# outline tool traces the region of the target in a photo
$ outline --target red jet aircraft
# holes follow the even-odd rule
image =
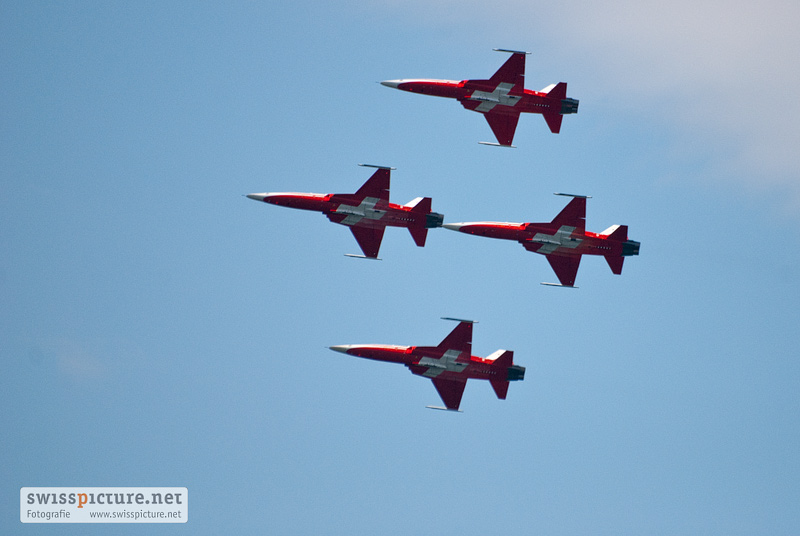
[[[456,99],[467,109],[483,113],[499,143],[480,142],[487,145],[497,145],[511,147],[520,113],[537,113],[542,114],[552,132],[559,133],[564,114],[577,113],[579,101],[566,97],[567,84],[563,82],[551,85],[539,91],[524,90],[525,52],[501,49],[493,49],[502,52],[508,52],[512,55],[489,80],[481,79],[456,81],[429,79],[405,79],[382,81],[382,85],[410,92]]]
[[[625,256],[639,255],[640,243],[627,239],[628,227],[624,225],[614,225],[599,234],[585,231],[586,196],[556,193],[563,196],[574,197],[567,206],[549,223],[525,223],[479,222],[444,224],[445,228],[474,235],[518,241],[526,250],[545,255],[561,284],[541,283],[547,285],[573,287],[581,258],[583,254],[604,256],[614,274],[621,274]]]
[[[437,409],[457,411],[468,379],[480,379],[489,380],[498,398],[506,399],[509,381],[524,380],[525,368],[513,364],[513,351],[499,350],[485,358],[471,356],[472,338],[472,321],[449,318],[443,319],[460,321],[457,327],[437,346],[404,346],[375,344],[365,345],[348,345],[330,346],[332,350],[363,358],[404,364],[414,374],[430,378],[446,407],[426,406],[432,409]]]
[[[404,205],[389,203],[390,171],[395,168],[358,164],[367,167],[379,168],[354,194],[277,193],[247,194],[248,198],[280,206],[321,212],[333,222],[348,226],[356,239],[364,255],[347,255],[354,257],[377,259],[386,226],[404,227],[408,228],[417,246],[424,247],[429,228],[442,227],[443,215],[431,211],[431,198],[419,197]]]

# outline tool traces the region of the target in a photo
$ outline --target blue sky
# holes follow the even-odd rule
[[[0,533],[139,533],[141,525],[21,525],[17,497],[22,486],[187,486],[190,523],[145,527],[152,533],[373,534],[377,533],[506,534],[796,534],[800,526],[800,466],[798,328],[800,237],[800,105],[797,101],[800,8],[791,3],[625,2],[533,5],[519,1],[488,3],[469,0],[215,5],[208,3],[2,3],[0,21],[0,219],[0,339],[2,420]],[[435,229],[419,249],[405,230],[388,229],[378,263],[346,258],[358,248],[349,232],[319,215],[258,204],[241,195],[267,191],[351,192],[371,174],[358,162],[392,166],[392,202],[428,195],[447,221],[549,221],[566,203],[552,192],[588,194],[587,230],[625,223],[643,248],[616,277],[601,258],[584,258],[574,291],[538,285],[555,279],[546,260],[515,245]],[[581,105],[554,136],[538,116],[521,117],[513,151],[480,145],[492,135],[484,119],[452,101],[402,93],[376,84],[389,78],[487,78],[505,60],[491,48],[528,49],[526,87],[536,90],[562,80]],[[424,409],[440,402],[432,384],[396,366],[352,358],[325,349],[337,343],[437,344],[453,327],[442,316],[476,319],[473,352],[482,357],[499,348],[511,349],[528,374],[499,402],[486,382],[469,382],[459,415]]]

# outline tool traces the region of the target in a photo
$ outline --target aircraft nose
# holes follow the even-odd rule
[[[350,347],[350,345],[337,345],[329,347],[329,349],[342,353],[347,353]]]
[[[447,223],[442,225],[444,228],[456,231],[460,231],[462,227],[463,227],[468,224],[464,223]]]
[[[402,80],[389,80],[380,82],[383,85],[388,87],[395,88],[397,89],[400,83],[402,83]]]
[[[264,193],[254,193],[252,194],[247,194],[246,197],[258,201],[264,201],[268,194]]]

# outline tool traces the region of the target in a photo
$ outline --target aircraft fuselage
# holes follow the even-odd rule
[[[267,203],[290,208],[320,212],[324,214],[333,222],[349,226],[356,225],[362,227],[417,227],[432,228],[440,226],[443,218],[437,218],[438,214],[434,213],[413,212],[413,207],[395,204],[377,198],[367,197],[360,200],[351,194],[320,194],[287,192],[285,193],[266,193],[260,200]]]
[[[614,239],[611,235],[617,225],[602,233],[596,233],[578,230],[574,227],[549,223],[515,223],[493,222],[475,222],[463,224],[445,224],[446,228],[478,236],[517,241],[528,250],[545,255],[579,256],[583,255],[622,256],[638,255],[639,243],[634,241]]]
[[[402,79],[381,82],[385,86],[420,94],[457,99],[468,109],[484,113],[488,112],[513,114],[524,113],[551,113],[563,115],[577,112],[578,100],[549,97],[545,92],[523,89],[521,93],[512,93],[512,83],[493,83],[488,80],[464,80],[460,81],[425,79]]]
[[[332,346],[331,349],[346,354],[367,359],[402,364],[409,368],[413,373],[421,376],[446,380],[465,381],[469,379],[508,381],[524,380],[525,368],[517,365],[507,366],[499,366],[490,359],[476,356],[466,356],[454,350],[443,351],[436,347],[387,345],[376,344],[372,345],[346,345]]]

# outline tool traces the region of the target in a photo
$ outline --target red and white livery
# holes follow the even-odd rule
[[[475,222],[444,224],[445,228],[473,235],[518,241],[526,250],[545,255],[561,284],[541,283],[547,285],[573,287],[582,255],[600,255],[604,256],[614,274],[621,274],[625,256],[639,255],[640,243],[628,239],[628,225],[614,225],[599,234],[585,231],[586,201],[587,197],[558,193],[554,195],[574,197],[566,207],[549,223],[529,223]]]
[[[386,226],[407,227],[417,246],[424,247],[429,228],[442,227],[443,215],[431,211],[431,197],[419,197],[404,205],[389,203],[390,175],[393,168],[363,164],[358,164],[367,167],[378,168],[370,178],[354,194],[324,194],[287,192],[283,193],[259,193],[246,195],[251,199],[285,207],[322,212],[330,221],[349,227],[364,254],[347,256],[377,259]]]
[[[426,406],[433,409],[442,409],[458,411],[464,390],[468,379],[481,379],[489,381],[499,399],[506,399],[509,381],[524,380],[525,368],[513,363],[513,351],[499,350],[485,358],[471,355],[473,321],[445,318],[447,320],[457,320],[460,324],[437,346],[406,346],[375,344],[341,345],[329,347],[335,351],[363,358],[403,364],[414,374],[431,379],[446,407]]]
[[[501,49],[493,49],[497,51],[512,53],[511,57],[504,63],[490,79],[480,79],[456,81],[431,79],[409,79],[391,80],[380,82],[386,86],[414,93],[457,99],[466,109],[482,113],[491,127],[498,143],[480,142],[487,145],[498,145],[511,148],[520,113],[535,113],[542,114],[552,133],[560,133],[563,115],[577,113],[579,101],[566,96],[567,84],[563,82],[551,85],[539,91],[524,89],[525,61],[526,52]]]

